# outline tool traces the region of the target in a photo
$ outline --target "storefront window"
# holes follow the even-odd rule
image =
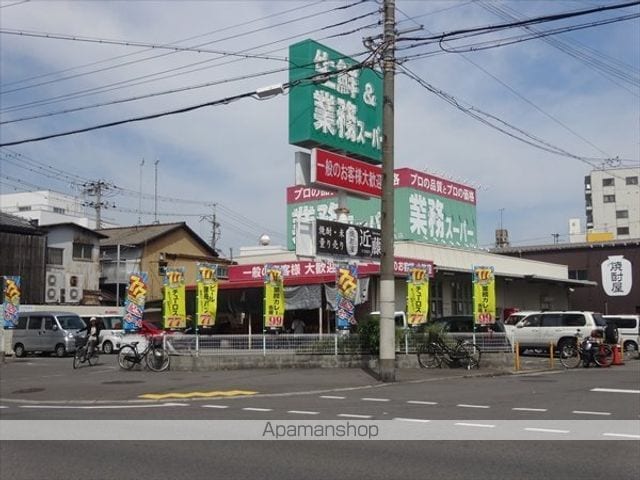
[[[442,281],[440,280],[432,279],[430,282],[430,318],[438,318],[443,316],[443,304]]]
[[[452,315],[469,315],[473,313],[472,306],[472,302],[471,281],[462,281],[459,280],[451,282],[452,298]]]

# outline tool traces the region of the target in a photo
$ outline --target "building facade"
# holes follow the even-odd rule
[[[596,170],[592,171],[590,175],[585,177],[585,201],[587,241],[589,240],[590,235],[605,234],[607,239],[629,239],[640,238],[640,168],[616,168]]]

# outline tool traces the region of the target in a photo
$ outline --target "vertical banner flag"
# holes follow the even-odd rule
[[[474,322],[481,325],[490,324],[494,324],[496,320],[495,282],[494,267],[475,266],[473,270],[474,300]]]
[[[339,330],[348,330],[351,326],[356,324],[356,320],[354,316],[356,295],[358,283],[358,269],[357,264],[349,264],[336,267],[336,274],[337,299],[336,314],[336,328]]]
[[[197,323],[198,327],[205,326],[211,326],[215,325],[217,306],[218,282],[216,272],[216,265],[205,263],[197,263],[198,270],[197,279]]]
[[[11,329],[17,327],[20,302],[21,291],[20,293],[21,277],[19,276],[3,276],[3,323],[5,329]]]
[[[172,267],[166,269],[164,280],[164,309],[163,319],[164,327],[174,329],[186,328],[186,313],[184,267]]]
[[[148,276],[146,272],[136,274],[131,274],[129,278],[129,283],[127,291],[127,295],[125,301],[125,315],[123,319],[123,328],[125,332],[137,331],[141,328],[145,305],[147,292],[148,292],[147,283]]]
[[[428,272],[426,268],[410,267],[407,278],[407,310],[408,322],[410,326],[415,326],[426,323],[427,319],[429,304],[429,289]]]
[[[283,273],[281,268],[276,266],[267,264],[265,267],[265,275],[264,279],[265,283],[264,316],[264,328],[268,329],[283,328],[284,323],[285,303],[283,281]]]

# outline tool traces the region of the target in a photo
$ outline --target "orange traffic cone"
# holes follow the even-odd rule
[[[612,365],[624,365],[622,350],[622,347],[618,344],[614,344],[616,345],[612,345],[613,355],[613,360]]]

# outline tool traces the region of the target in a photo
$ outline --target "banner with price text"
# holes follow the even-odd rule
[[[209,326],[215,325],[217,309],[218,283],[216,272],[217,265],[205,263],[198,263],[197,266],[198,271],[197,276],[197,323],[198,327]]]
[[[494,267],[478,266],[474,266],[473,271],[473,291],[474,307],[473,311],[474,317],[474,322],[479,325],[494,324],[496,320],[495,278],[494,271]]]
[[[186,312],[184,267],[172,267],[166,269],[164,280],[164,299],[163,318],[164,328],[177,329],[181,329],[186,328]]]
[[[123,328],[125,332],[130,332],[139,330],[142,326],[142,320],[144,312],[147,292],[148,292],[147,283],[148,276],[146,272],[131,274],[129,278],[129,282],[127,290],[127,295],[125,299],[125,315],[123,319]]]
[[[429,307],[429,289],[428,272],[426,268],[410,267],[407,278],[407,316],[409,326],[415,326],[423,324],[427,322],[427,318]]]
[[[264,279],[265,283],[264,314],[264,328],[268,329],[283,328],[284,324],[285,302],[283,280],[283,274],[281,268],[271,265],[265,265],[265,275]]]

